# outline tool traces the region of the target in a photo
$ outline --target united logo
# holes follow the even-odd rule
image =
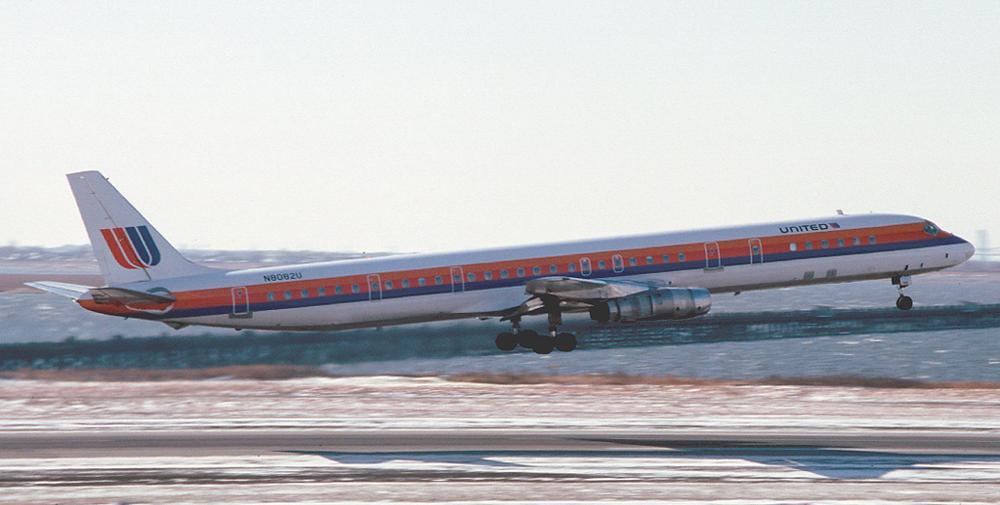
[[[119,227],[100,230],[114,258],[119,265],[127,269],[146,268],[157,265],[161,258],[160,253],[147,227],[142,225],[132,227]]]

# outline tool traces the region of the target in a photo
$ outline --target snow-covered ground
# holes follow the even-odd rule
[[[315,378],[280,381],[74,382],[0,381],[0,503],[326,503],[330,502],[579,503],[599,500],[722,503],[996,503],[1000,498],[1000,389],[885,389],[793,386],[536,384],[512,385],[451,382],[441,379],[376,376],[351,378]]]

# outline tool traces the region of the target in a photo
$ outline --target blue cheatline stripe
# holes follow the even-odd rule
[[[145,266],[151,265],[150,260],[150,256],[138,232],[135,227],[126,227],[125,229],[132,244],[140,259]]]
[[[883,252],[908,250],[957,244],[965,242],[957,236],[896,243],[855,246],[840,248],[805,250],[764,255],[764,264],[825,257],[845,256]],[[305,299],[277,300],[251,304],[250,311],[263,311],[369,301],[369,294],[365,292],[310,297]],[[597,279],[705,269],[706,263],[702,260],[650,265],[629,266],[622,272],[594,270],[588,278]],[[541,274],[517,278],[465,281],[465,291],[475,291],[524,285],[528,281],[536,278],[552,276],[579,276],[568,274]],[[452,293],[451,284],[446,283],[439,285],[382,290],[384,300],[436,294]],[[151,319],[165,319],[228,314],[232,308],[228,305],[221,306],[180,310],[175,310],[163,315],[139,315],[133,316]],[[744,256],[724,258],[723,266],[750,265],[750,255]],[[285,291],[299,292],[302,288],[274,289],[276,296],[282,296]],[[309,290],[315,294],[315,287]]]
[[[150,266],[156,266],[160,261],[161,257],[158,248],[149,231],[147,226],[142,225],[137,227],[145,245],[151,256],[149,263]]]

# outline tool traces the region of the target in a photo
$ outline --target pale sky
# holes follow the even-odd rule
[[[409,2],[90,2],[0,1],[0,244],[53,245],[87,242],[64,173],[100,169],[174,245],[197,248],[434,251],[648,232],[826,215],[840,208],[850,213],[881,211],[922,215],[969,239],[977,229],[1000,230],[1000,2]]]

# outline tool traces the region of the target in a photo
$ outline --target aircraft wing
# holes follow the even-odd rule
[[[526,283],[526,293],[535,296],[551,296],[563,301],[597,301],[615,299],[650,290],[650,285],[643,283],[629,281],[599,280],[570,277],[545,277],[531,280]]]
[[[73,299],[78,299],[93,288],[91,286],[87,286],[68,283],[49,281],[38,281],[34,282],[29,282],[24,284],[30,287],[62,296]]]

